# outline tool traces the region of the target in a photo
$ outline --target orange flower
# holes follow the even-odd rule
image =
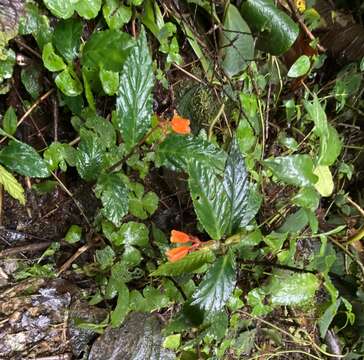
[[[191,242],[191,239],[189,235],[183,232],[175,230],[172,230],[171,233],[170,242],[173,243],[184,243]]]
[[[171,126],[173,131],[179,134],[185,135],[191,133],[190,122],[190,120],[183,118],[176,113],[175,113],[171,121]]]
[[[181,259],[187,255],[191,249],[191,247],[187,246],[183,246],[175,248],[166,251],[166,256],[167,256],[169,261],[171,262],[175,262]]]

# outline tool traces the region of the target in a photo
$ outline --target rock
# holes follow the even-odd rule
[[[171,351],[163,348],[162,345],[164,339],[161,333],[161,325],[157,317],[154,315],[139,313],[131,313],[119,328],[107,328],[104,334],[97,339],[93,345],[89,356],[89,360],[102,360],[106,359],[111,360],[170,360],[175,359],[175,354]]]

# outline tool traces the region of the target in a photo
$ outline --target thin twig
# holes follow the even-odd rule
[[[0,251],[0,258],[3,258],[16,255],[20,253],[24,253],[40,251],[45,249],[52,244],[52,241],[42,241],[44,242],[37,243],[33,243],[25,245],[9,248],[2,251]]]
[[[211,123],[209,127],[208,135],[208,139],[210,142],[213,134],[213,129],[215,125],[223,113],[224,111],[225,105],[223,102],[217,114]]]
[[[58,132],[59,114],[57,97],[58,96],[54,95],[51,97],[52,103],[53,120],[54,132],[54,141],[57,142],[58,140]]]
[[[36,100],[32,106],[27,110],[19,120],[17,124],[17,127],[19,127],[25,120],[34,110],[36,108],[40,105],[39,104],[49,97],[54,91],[54,89],[51,89],[48,91]],[[4,142],[5,141],[7,137],[5,136],[0,140],[0,144]]]
[[[207,85],[204,81],[200,79],[196,76],[186,70],[182,67],[177,64],[173,63],[172,65],[179,70],[191,78],[202,84]]]

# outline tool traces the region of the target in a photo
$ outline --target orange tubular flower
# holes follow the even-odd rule
[[[174,248],[167,251],[166,254],[167,257],[170,262],[175,262],[181,259],[187,255],[191,249],[191,247],[187,246],[182,246],[180,247]]]
[[[175,113],[171,121],[171,126],[173,131],[176,133],[184,135],[189,134],[191,133],[190,122],[190,120],[183,118],[176,113]]]
[[[183,232],[175,230],[172,230],[171,233],[170,242],[173,243],[184,243],[191,242],[191,239],[189,235]]]

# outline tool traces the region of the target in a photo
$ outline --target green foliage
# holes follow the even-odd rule
[[[146,35],[143,30],[139,36],[136,46],[131,51],[124,66],[120,80],[116,105],[117,113],[113,120],[116,127],[121,133],[127,149],[130,151],[146,134],[151,127],[152,105],[152,90],[153,86],[152,61],[148,48]]]
[[[193,300],[192,305],[197,305],[208,313],[219,311],[224,306],[231,295],[235,286],[236,280],[236,273],[234,257],[230,251],[227,255],[221,257],[214,263],[206,274],[193,296]]]
[[[4,187],[5,191],[15,199],[16,199],[24,206],[25,202],[24,190],[22,186],[11,173],[7,171],[4,167],[0,165],[0,184]]]
[[[247,0],[242,3],[240,10],[242,15],[252,30],[259,33],[258,40],[256,45],[258,49],[268,52],[274,55],[280,55],[289,49],[295,41],[299,33],[299,27],[286,13],[281,10],[270,0]]]
[[[73,244],[79,242],[81,239],[82,233],[82,229],[80,226],[76,225],[72,225],[68,230],[65,236],[65,241],[71,244]]]
[[[17,127],[17,116],[14,108],[10,106],[5,113],[3,120],[3,128],[5,132],[11,135],[14,135],[16,131]]]
[[[310,59],[307,55],[301,55],[295,62],[288,71],[287,76],[294,78],[297,78],[307,74],[311,66]]]

